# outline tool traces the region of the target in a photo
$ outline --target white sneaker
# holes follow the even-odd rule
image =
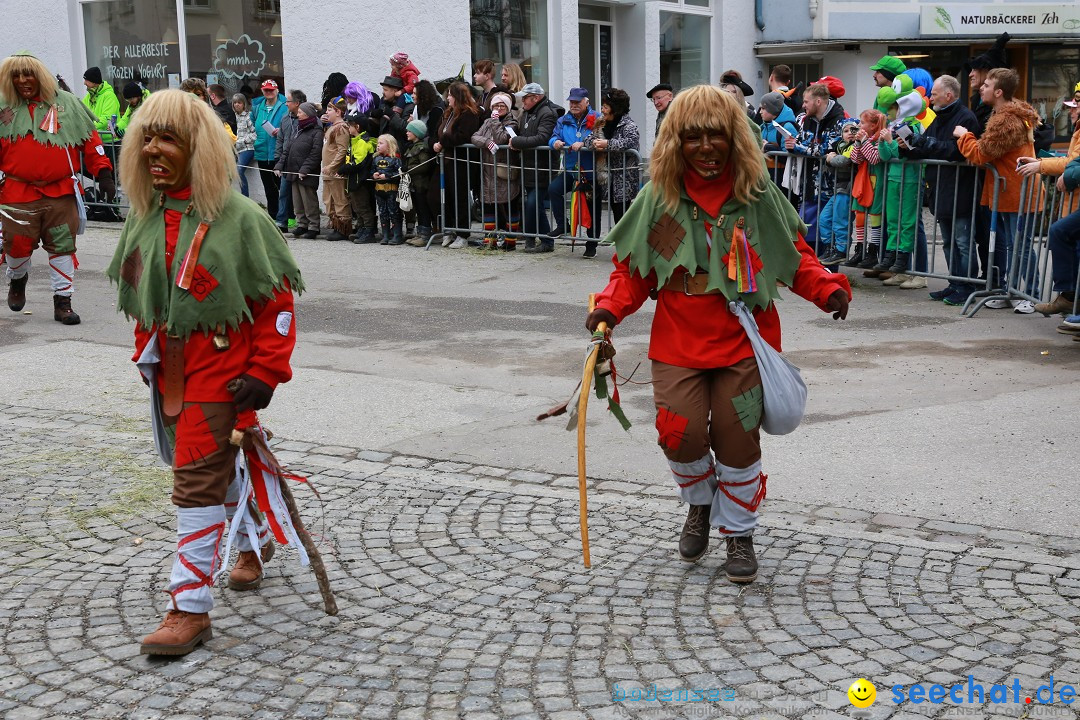
[[[448,245],[449,249],[461,249],[467,247],[467,240],[459,237],[455,239]]]
[[[921,276],[909,276],[909,279],[900,284],[900,289],[925,289],[927,286],[927,281],[925,277]]]
[[[446,235],[442,241],[441,246],[445,248],[450,246],[452,242],[454,242],[454,235]]]
[[[1029,300],[1024,299],[1022,300],[1013,300],[1011,303],[1015,313],[1024,314],[1033,314],[1035,311],[1035,307],[1033,302]]]
[[[1012,307],[1010,301],[1004,298],[995,298],[987,301],[983,306],[990,309],[1007,309]]]

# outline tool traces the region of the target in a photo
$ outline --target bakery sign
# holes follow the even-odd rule
[[[958,36],[995,36],[1005,32],[1020,36],[1045,36],[1080,35],[1080,3],[1055,5],[1027,4],[925,4],[921,6],[920,31],[921,36],[953,37]]]
[[[240,79],[246,77],[259,76],[266,65],[266,54],[261,43],[252,39],[247,34],[243,34],[235,40],[230,39],[216,48],[215,52],[214,69],[222,77]]]

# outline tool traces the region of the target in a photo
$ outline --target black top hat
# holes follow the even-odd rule
[[[983,53],[973,57],[965,63],[965,69],[969,70],[974,69],[988,70],[998,68],[1009,67],[1009,63],[1004,47],[1011,38],[1007,32],[1001,34],[995,41],[994,45],[990,49]]]

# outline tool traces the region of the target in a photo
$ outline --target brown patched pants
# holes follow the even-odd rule
[[[230,481],[234,475],[237,447],[230,444],[229,439],[236,420],[236,412],[232,403],[185,403],[182,413],[176,418],[165,420],[174,422],[175,437],[173,471],[174,477],[172,503],[182,508],[207,507],[224,504]]]
[[[758,505],[764,497],[765,477],[761,472],[759,430],[763,408],[762,386],[756,360],[751,357],[727,367],[708,369],[685,368],[653,361],[652,370],[658,441],[668,460],[682,500],[694,505],[712,504],[711,525],[730,535],[749,535],[756,526]]]

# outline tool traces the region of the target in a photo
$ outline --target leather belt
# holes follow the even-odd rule
[[[184,395],[184,353],[185,341],[176,335],[168,335],[165,340],[165,345],[163,354],[164,374],[163,413],[170,417],[176,417],[180,415],[183,409]]]
[[[682,293],[686,295],[705,295],[722,294],[721,289],[706,289],[709,282],[709,276],[707,272],[699,272],[693,276],[685,272],[680,275],[674,276],[667,281],[662,289]]]

